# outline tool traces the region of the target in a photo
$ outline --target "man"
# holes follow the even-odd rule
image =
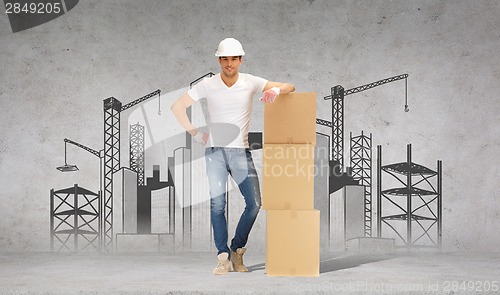
[[[213,274],[225,274],[230,271],[232,265],[235,272],[248,272],[242,257],[246,250],[245,246],[250,232],[261,206],[261,200],[259,184],[248,142],[248,130],[252,107],[252,100],[255,92],[264,92],[260,100],[265,103],[272,103],[278,95],[295,91],[293,84],[273,82],[268,81],[262,78],[239,72],[239,67],[242,63],[242,57],[245,53],[240,42],[233,38],[227,38],[220,42],[216,53],[221,69],[220,73],[209,78],[204,79],[184,94],[172,105],[171,109],[178,121],[193,137],[196,142],[207,145],[205,149],[206,167],[210,190],[211,223],[213,228],[215,245],[218,251],[218,264],[214,270]],[[237,184],[244,198],[246,206],[239,220],[234,237],[229,248],[227,244],[228,236],[225,213],[226,199],[225,200],[227,176],[231,175]],[[238,131],[236,136],[227,140],[228,128],[222,130],[211,127],[210,134],[199,131],[192,125],[186,114],[186,109],[202,98],[207,98],[208,111],[212,124],[227,124],[221,126],[237,126]]]

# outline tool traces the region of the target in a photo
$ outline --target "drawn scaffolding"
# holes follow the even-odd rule
[[[51,190],[50,195],[50,215],[51,237],[51,252],[74,252],[93,251],[97,252],[100,250],[99,237],[99,231],[102,222],[100,214],[101,198],[99,194],[90,191],[75,184],[74,187],[63,189],[57,191]]]
[[[130,125],[130,161],[130,170],[137,172],[137,186],[145,186],[145,173],[144,169],[145,165],[145,152],[144,131],[144,127],[138,123],[136,124]]]
[[[361,135],[353,137],[352,132],[350,134],[350,163],[352,171],[352,176],[355,181],[358,181],[359,185],[363,185],[365,190],[364,207],[364,237],[372,237],[372,134],[366,136],[362,130]]]
[[[377,223],[378,237],[381,238],[387,227],[395,236],[396,242],[403,243],[395,246],[405,248],[409,251],[415,249],[434,248],[441,249],[442,241],[442,162],[438,160],[436,171],[412,162],[411,143],[407,147],[407,161],[388,165],[382,165],[382,147],[377,145]],[[387,176],[387,180],[399,183],[399,187],[388,188],[383,182]]]

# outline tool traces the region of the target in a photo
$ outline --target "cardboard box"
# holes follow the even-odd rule
[[[274,103],[265,104],[264,109],[264,143],[277,144],[315,144],[316,138],[316,92],[293,92],[288,94],[280,95],[277,97]]]
[[[269,276],[296,276],[315,277],[319,276],[320,262],[320,210],[267,210],[266,223],[266,274]]]
[[[262,166],[262,208],[272,210],[314,210],[314,145],[310,144],[264,144],[263,151]]]

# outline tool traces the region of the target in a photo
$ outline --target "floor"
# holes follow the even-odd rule
[[[254,254],[247,252],[244,259],[250,271],[246,273],[237,273],[233,272],[220,276],[213,275],[212,270],[215,265],[215,255],[211,253],[189,253],[172,255],[160,254],[63,254],[41,253],[0,253],[0,294],[259,294],[456,294],[500,294],[500,253],[468,253],[464,252],[444,253],[429,253],[362,255],[340,253],[323,255],[320,266],[320,276],[316,278],[292,277],[270,277],[265,274],[264,254]]]

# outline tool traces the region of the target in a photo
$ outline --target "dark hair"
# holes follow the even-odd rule
[[[219,56],[219,59],[223,59],[221,58],[225,57],[227,58],[229,56]],[[236,56],[239,57],[240,61],[242,58],[241,54],[240,56]]]

